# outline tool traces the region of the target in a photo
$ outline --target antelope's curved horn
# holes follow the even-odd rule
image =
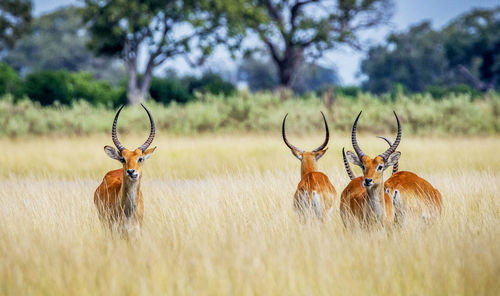
[[[352,180],[356,177],[355,176],[346,157],[344,146],[342,150],[344,164],[346,171],[350,179]]]
[[[352,128],[352,136],[351,134],[352,145],[355,151],[358,156],[359,160],[361,161],[361,160],[365,154],[362,151],[358,145],[357,141],[356,134],[357,123],[362,112],[361,110],[360,112],[356,118]]]
[[[385,160],[396,150],[401,140],[402,131],[399,119],[395,111],[393,111],[394,114],[396,118],[397,122],[398,129],[397,136],[393,144],[383,153],[378,156],[382,157]]]
[[[120,142],[118,139],[116,130],[117,122],[119,115],[121,111],[124,107],[126,105],[122,105],[117,112],[114,119],[112,127],[112,140],[114,144],[116,147],[120,152],[124,150],[125,148]]]
[[[384,140],[389,144],[387,145],[392,146],[392,143],[386,138],[382,136],[376,136],[376,137]]]
[[[141,103],[141,106],[144,108],[148,115],[150,122],[150,133],[148,139],[144,142],[145,143],[138,148],[139,149],[144,152],[151,144],[155,136],[155,124],[152,116],[148,109]]]
[[[393,165],[392,174],[396,173],[398,170],[399,165],[399,161],[397,162]],[[380,138],[384,140],[388,143],[389,146],[392,146],[392,143],[386,138],[382,136],[377,136],[377,138]]]
[[[293,145],[289,143],[289,142],[286,137],[285,127],[286,119],[288,115],[288,112],[283,119],[282,128],[282,136],[285,143],[291,150],[296,150],[302,153],[304,152],[304,151]]]
[[[323,112],[321,112],[321,113],[323,117],[325,127],[326,131],[325,139],[322,145],[315,149],[313,152],[317,152],[323,150],[327,145],[329,141],[329,130],[326,118]]]

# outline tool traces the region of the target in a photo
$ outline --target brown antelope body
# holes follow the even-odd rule
[[[345,154],[345,148],[342,149],[344,165],[347,172],[351,180],[341,194],[340,205],[340,212],[342,220],[346,227],[350,219],[356,217],[360,221],[364,221],[366,216],[363,210],[367,209],[367,200],[368,202],[367,193],[365,187],[363,187],[363,176],[355,177],[351,169]]]
[[[345,166],[351,181],[342,192],[340,202],[340,211],[344,224],[347,225],[352,221],[357,221],[363,226],[367,226],[375,222],[384,225],[389,225],[393,223],[394,219],[394,208],[392,198],[388,195],[384,189],[383,172],[399,160],[400,153],[395,151],[401,139],[401,128],[399,120],[395,112],[398,128],[398,133],[395,142],[388,150],[372,159],[369,155],[364,154],[358,145],[356,137],[356,133],[357,123],[361,114],[360,111],[353,125],[351,138],[353,147],[356,154],[350,151],[346,152],[349,159],[353,164],[360,166],[363,172],[363,177],[355,178],[351,170],[344,153],[343,152]]]
[[[425,218],[440,215],[442,210],[442,196],[440,192],[429,183],[429,182],[412,172],[406,171],[398,171],[398,162],[396,162],[393,167],[392,175],[384,184],[386,192],[393,197],[396,210],[396,218],[398,223],[402,223],[405,217],[409,213]],[[390,141],[383,137],[378,137],[383,139],[390,145],[392,145]]]
[[[156,148],[148,149],[154,138],[155,134],[155,125],[152,117],[149,111],[143,106],[147,113],[150,120],[151,128],[150,134],[145,143],[135,150],[128,150],[119,142],[116,131],[116,127],[118,118],[123,106],[118,111],[114,119],[112,130],[112,139],[117,149],[109,146],[104,147],[105,153],[111,158],[120,161],[124,167],[108,172],[104,177],[102,182],[95,191],[94,198],[94,202],[96,206],[101,220],[109,226],[111,230],[117,228],[123,235],[127,235],[131,232],[139,232],[142,225],[144,209],[143,196],[141,190],[142,166],[145,160],[149,158]]]
[[[305,218],[308,212],[312,212],[318,218],[322,220],[328,217],[332,210],[334,201],[336,196],[336,191],[329,179],[324,173],[318,171],[318,167],[317,162],[326,152],[328,148],[325,148],[329,140],[329,131],[327,122],[323,112],[322,114],[326,131],[325,141],[322,145],[310,152],[305,151],[290,144],[286,137],[285,125],[288,114],[284,117],[282,128],[282,134],[284,142],[290,149],[293,155],[301,161],[301,178],[294,196],[294,209]]]

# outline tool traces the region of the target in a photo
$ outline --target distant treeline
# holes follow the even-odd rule
[[[64,70],[48,71],[38,71],[30,73],[23,80],[12,68],[0,62],[0,96],[11,94],[15,100],[27,98],[44,106],[57,104],[69,105],[78,100],[83,100],[93,105],[100,105],[112,107],[127,103],[125,81],[114,85],[105,80],[96,80],[90,72],[69,72]],[[164,78],[153,77],[150,89],[150,95],[153,100],[165,104],[172,102],[185,103],[194,99],[196,92],[227,96],[233,94],[236,89],[233,84],[224,80],[221,76],[214,73],[206,73],[200,77],[188,76],[183,77],[171,76]]]
[[[62,70],[50,71],[35,71],[22,78],[11,68],[5,64],[0,63],[0,95],[11,95],[15,101],[27,98],[44,106],[56,104],[65,105],[70,105],[74,102],[83,100],[95,106],[100,105],[110,108],[118,106],[127,102],[125,81],[114,85],[108,81],[95,79],[90,72],[70,72]],[[167,105],[173,102],[180,104],[184,104],[197,99],[196,94],[222,95],[224,97],[233,96],[237,94],[236,86],[215,73],[206,73],[199,77],[191,76],[179,77],[172,74],[166,77],[153,77],[149,93],[150,98],[157,102]],[[324,85],[316,91],[304,93],[296,97],[322,96],[356,98],[363,94],[362,88],[355,86],[346,86]],[[482,93],[465,84],[460,85],[429,88],[427,92],[433,99],[439,99],[452,95],[464,94],[474,99],[482,97]],[[384,96],[393,99],[406,93],[404,88],[397,83]]]
[[[440,29],[434,29],[430,22],[426,21],[412,26],[406,31],[391,34],[384,44],[370,48],[366,57],[361,64],[361,71],[367,78],[362,85],[365,90],[378,94],[390,91],[395,85],[409,93],[429,91],[438,97],[444,96],[449,88],[462,89],[466,87],[472,88],[477,92],[500,89],[500,7],[493,9],[476,9],[459,16]]]
[[[123,31],[117,36],[107,30],[116,24],[109,24],[110,18],[103,16],[99,23],[86,22],[98,12],[103,12],[99,1],[88,0],[87,7],[64,7],[32,19],[30,30],[16,34],[15,47],[3,47],[0,36],[1,61],[6,65],[0,65],[0,94],[11,93],[17,99],[27,97],[44,105],[55,103],[68,104],[77,99],[83,99],[95,105],[116,106],[125,102],[137,102],[150,96],[157,101],[167,104],[172,101],[185,103],[195,99],[195,93],[222,94],[229,95],[235,91],[235,82],[246,84],[251,91],[266,91],[287,88],[300,95],[328,93],[342,94],[354,97],[363,92],[378,94],[389,94],[393,97],[400,94],[429,93],[437,100],[452,94],[467,94],[473,97],[479,97],[490,90],[500,90],[500,21],[500,8],[486,9],[475,9],[458,16],[444,27],[436,29],[428,22],[417,24],[404,31],[392,33],[383,44],[371,47],[362,63],[360,71],[365,79],[360,87],[339,87],[340,81],[335,66],[316,63],[306,48],[302,48],[285,50],[290,56],[277,52],[277,58],[265,51],[251,51],[236,62],[238,66],[236,73],[228,73],[224,65],[216,65],[216,71],[209,71],[201,76],[180,77],[172,70],[163,73],[138,71],[136,64],[131,70],[124,59],[122,39],[132,34]],[[162,16],[162,10],[157,6],[152,11],[144,13],[145,20],[139,22],[141,26]],[[124,13],[120,22],[127,23],[129,9],[122,11],[119,3],[104,1],[112,6],[108,12]],[[287,28],[287,24],[278,24],[272,19],[267,19],[270,32]],[[321,36],[334,43],[328,45],[319,40],[317,45],[331,46],[347,41],[326,38],[330,33]],[[258,6],[254,12],[264,12],[270,7]],[[280,12],[286,14],[289,7],[278,5]],[[238,2],[228,0],[227,4],[239,8]],[[238,23],[245,17],[253,17],[245,13],[237,18]],[[95,52],[95,46],[103,46],[104,52]],[[216,73],[224,73],[223,77],[230,77],[231,84]],[[320,33],[322,26],[309,25]],[[392,6],[384,0],[376,0],[381,4]],[[279,40],[265,38],[270,44]],[[288,33],[301,35],[300,30]],[[318,54],[327,49],[320,46]],[[309,5],[316,6],[314,0]],[[25,12],[26,7],[19,2]],[[108,55],[107,49],[113,50]]]

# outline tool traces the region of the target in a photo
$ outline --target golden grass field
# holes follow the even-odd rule
[[[107,157],[102,146],[112,144],[109,134],[79,138],[44,138],[0,139],[3,154],[0,158],[0,295],[341,295],[499,295],[500,284],[500,138],[413,138],[402,136],[400,170],[412,170],[428,180],[443,193],[444,213],[438,221],[428,227],[414,220],[404,228],[393,231],[345,230],[338,213],[338,198],[349,180],[342,166],[341,147],[351,148],[348,134],[333,134],[327,154],[320,161],[320,169],[328,175],[339,193],[332,220],[324,224],[300,224],[292,208],[292,197],[300,177],[300,164],[282,142],[280,135],[257,135],[174,137],[159,133],[153,144],[159,147],[145,165],[142,187],[145,198],[145,216],[142,238],[129,241],[111,238],[100,225],[93,202],[93,193],[107,171],[121,167],[118,162]],[[387,144],[370,134],[361,134],[359,140],[364,152],[374,155],[384,151]],[[290,131],[289,140],[299,147],[310,149],[321,144],[323,135],[299,136]],[[128,148],[140,145],[146,136],[123,135],[119,138]]]

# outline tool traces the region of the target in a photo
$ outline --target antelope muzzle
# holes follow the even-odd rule
[[[364,178],[363,185],[365,188],[369,188],[373,186],[374,183],[372,178]]]

